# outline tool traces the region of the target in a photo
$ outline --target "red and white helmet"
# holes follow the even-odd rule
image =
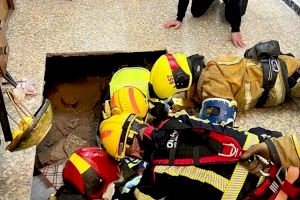
[[[103,149],[96,147],[88,147],[79,149],[70,156],[64,168],[63,173],[63,178],[64,182],[72,185],[82,194],[86,195],[88,198],[95,199],[101,198],[103,194],[106,190],[109,184],[119,179],[120,175],[120,170],[117,162],[106,153]]]

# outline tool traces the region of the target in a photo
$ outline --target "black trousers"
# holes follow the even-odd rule
[[[225,19],[231,24],[235,23],[236,20],[245,14],[247,6],[248,0],[224,0],[225,6]],[[215,0],[194,0],[192,1],[191,12],[194,17],[199,17],[203,15],[207,10],[213,2]]]

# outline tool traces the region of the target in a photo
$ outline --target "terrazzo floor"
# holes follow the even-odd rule
[[[208,60],[220,54],[233,53],[243,55],[245,49],[237,49],[229,42],[230,28],[223,18],[224,12],[224,7],[219,1],[215,1],[206,14],[200,18],[193,18],[189,8],[180,30],[167,30],[163,28],[163,21],[170,19],[174,19],[176,14],[177,0],[162,1],[158,0],[145,1],[133,0],[122,1],[102,0],[15,0],[15,9],[11,16],[6,33],[10,48],[8,70],[16,80],[30,80],[36,83],[38,93],[36,97],[26,99],[26,103],[33,112],[38,108],[41,102],[44,83],[45,63],[47,54],[75,54],[83,52],[97,53],[104,51],[141,51],[167,49],[172,52],[179,51],[189,54],[200,53]],[[261,40],[272,39],[279,41],[283,52],[292,52],[296,57],[300,57],[300,17],[281,0],[250,0],[246,14],[242,20],[241,31],[248,48]],[[0,199],[19,200],[30,198],[30,193],[35,153],[35,147],[21,152],[11,153],[4,150],[6,145],[2,140],[0,151]],[[238,115],[237,125],[245,129],[255,126],[259,126],[285,132],[300,132],[300,126],[299,109],[294,102],[290,101],[281,106],[274,108],[255,109]],[[9,106],[8,110],[13,112]]]

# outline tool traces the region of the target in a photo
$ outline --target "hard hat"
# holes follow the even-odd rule
[[[117,160],[122,160],[125,156],[125,151],[132,143],[134,136],[139,136],[138,130],[145,126],[144,122],[138,118],[138,115],[126,113],[122,113],[118,115],[114,115],[107,119],[101,122],[100,127],[100,139],[101,143],[107,152],[113,157]]]
[[[119,69],[117,72],[116,71],[113,75],[109,84],[109,88],[110,96],[111,97],[114,92],[118,89],[125,86],[129,86],[134,87],[140,90],[145,96],[149,97],[148,85],[150,76],[150,71],[147,69],[143,67],[127,67]]]
[[[117,162],[110,157],[103,149],[96,147],[88,147],[79,149],[72,154],[69,158],[64,168],[63,173],[63,178],[64,182],[72,185],[81,193],[92,199],[101,199],[103,194],[106,190],[109,184],[119,179],[120,175],[120,170]]]
[[[187,56],[181,53],[173,53],[171,54],[167,54],[160,56],[158,60],[154,64],[151,70],[150,75],[149,88],[149,92],[151,97],[155,97],[160,99],[164,99],[172,97],[175,93],[185,91],[189,89],[192,83],[192,76],[191,71],[189,67]]]
[[[148,98],[138,89],[134,87],[122,87],[114,92],[111,98],[110,105],[112,114],[119,114],[124,112],[137,114],[139,117],[144,118],[146,115],[148,111]]]
[[[210,98],[203,101],[199,116],[200,119],[208,119],[210,122],[215,123],[223,123],[228,126],[231,122],[233,126],[233,124],[236,117],[237,109],[237,102],[234,100],[229,100],[221,98]]]

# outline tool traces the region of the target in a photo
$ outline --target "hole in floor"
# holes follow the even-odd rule
[[[46,60],[45,83],[43,97],[49,99],[52,105],[53,111],[53,124],[48,134],[37,147],[36,154],[35,168],[42,172],[53,185],[56,190],[61,185],[55,185],[54,181],[50,180],[54,170],[58,170],[59,165],[63,169],[63,164],[70,155],[80,147],[97,146],[97,137],[100,112],[101,96],[105,95],[105,90],[111,78],[112,74],[120,68],[127,66],[143,66],[150,69],[159,56],[166,53],[165,49],[156,51],[144,52],[104,53],[100,53],[96,55],[48,55]]]

